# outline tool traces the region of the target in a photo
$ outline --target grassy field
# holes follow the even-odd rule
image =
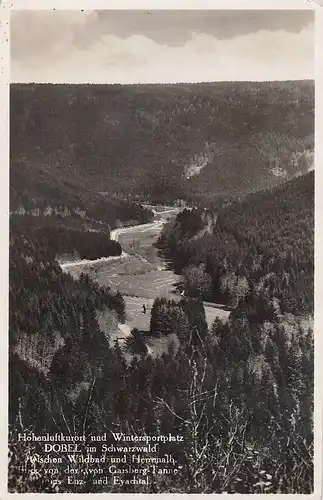
[[[179,279],[172,271],[164,269],[163,263],[158,254],[157,250],[153,245],[162,227],[160,224],[153,225],[148,223],[146,227],[140,227],[129,230],[127,229],[119,235],[118,239],[124,251],[128,254],[128,258],[121,261],[115,261],[100,264],[94,267],[92,275],[100,285],[108,285],[113,289],[118,290],[126,296],[135,297],[139,297],[147,300],[162,296],[166,296],[173,299],[175,290],[174,285]],[[131,300],[129,306],[131,315],[133,310]],[[143,302],[141,299],[140,306],[140,308]]]
[[[123,345],[131,330],[137,328],[143,332],[148,332],[150,328],[150,312],[155,298],[164,296],[170,299],[180,300],[181,296],[176,291],[175,284],[179,281],[179,277],[173,271],[166,269],[154,245],[162,226],[160,222],[155,224],[149,224],[135,228],[127,228],[118,234],[118,239],[127,257],[109,261],[104,261],[71,267],[67,270],[77,279],[82,272],[86,272],[102,286],[108,286],[115,291],[119,290],[123,294],[126,305],[126,325],[118,325],[117,320],[111,316],[111,311],[107,310],[98,313],[98,322],[101,329],[106,332],[113,343],[117,340]],[[172,342],[176,349],[178,338],[174,335],[160,338],[147,338],[146,343],[152,356],[160,356],[163,352],[167,352],[169,346]],[[206,304],[205,309],[207,323],[210,327],[216,317],[218,317],[225,322],[231,312],[212,304]],[[146,307],[146,313],[143,312],[143,303]],[[129,355],[129,360],[133,357]]]

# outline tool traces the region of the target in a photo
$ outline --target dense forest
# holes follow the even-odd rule
[[[182,274],[182,285],[187,295],[201,297],[205,300],[224,302],[235,306],[249,294],[263,294],[269,298],[276,309],[298,315],[313,315],[314,301],[313,291],[314,279],[314,172],[304,175],[273,189],[248,196],[242,203],[232,203],[216,213],[201,209],[185,210],[178,215],[175,221],[165,226],[157,244],[177,272]]]
[[[52,215],[48,216],[15,215],[11,216],[10,224],[11,236],[13,242],[16,238],[17,233],[20,239],[22,235],[32,243],[37,255],[41,256],[43,253],[52,260],[57,259],[61,261],[66,260],[89,259],[91,260],[104,257],[121,255],[122,250],[119,243],[110,239],[109,226],[102,229],[102,224],[97,225],[98,229],[94,229],[95,224],[84,223],[81,217],[75,215],[72,217],[69,216],[65,217]]]
[[[216,217],[208,212],[184,210],[163,232],[162,243],[172,242],[168,249],[176,267],[180,262],[187,268],[183,272],[188,284],[190,273],[204,272],[211,278],[202,281],[212,287],[194,298],[184,297],[179,301],[156,298],[151,312],[150,335],[161,337],[176,334],[180,344],[176,348],[171,344],[167,353],[154,359],[148,353],[139,330],[133,330],[127,346],[134,356],[126,361],[123,350],[99,329],[96,312],[104,309],[120,323],[125,322],[125,304],[121,295],[98,285],[85,275],[76,280],[61,271],[50,248],[41,244],[42,227],[35,227],[37,238],[19,230],[19,225],[12,224],[10,255],[10,303],[9,490],[21,492],[84,492],[207,493],[216,492],[239,493],[311,493],[313,486],[313,374],[314,353],[312,325],[304,318],[313,309],[313,173],[225,208]],[[106,485],[99,485],[89,463],[78,464],[85,481],[77,485],[66,485],[67,456],[62,454],[54,485],[45,463],[37,462],[38,473],[33,473],[32,457],[43,456],[42,443],[17,441],[17,433],[60,433],[84,437],[84,451],[94,435],[106,434],[107,444],[113,443],[112,432],[159,435],[183,435],[183,443],[165,442],[162,447],[163,453],[174,454],[181,468],[178,475],[152,475],[148,486],[133,485],[114,486],[111,478]],[[227,324],[216,319],[211,328],[207,327],[202,299],[204,292],[231,301],[233,309]],[[231,275],[244,280],[243,293],[237,295]],[[124,480],[132,476],[124,472]],[[68,247],[68,238],[62,238]]]
[[[225,200],[261,189],[266,189],[312,168],[314,143],[314,83],[310,81],[288,82],[230,82],[165,85],[79,85],[19,84],[11,86],[11,207],[18,207],[26,204],[26,192],[39,203],[45,200],[52,206],[66,205],[66,199],[74,200],[76,207],[95,205],[101,207],[109,203],[107,212],[111,210],[111,196],[127,200],[129,196],[169,203],[180,197],[194,203],[201,201],[206,204],[216,196]]]
[[[66,457],[60,470],[61,486],[52,487],[50,477],[43,472],[47,465],[40,465],[40,476],[30,475],[32,465],[28,459],[36,453],[41,454],[39,443],[16,442],[16,432],[62,432],[89,437],[107,431],[160,434],[179,433],[184,436],[184,445],[179,447],[167,442],[162,451],[175,453],[182,467],[180,476],[155,476],[149,488],[125,487],[122,492],[255,492],[310,492],[312,481],[313,339],[311,329],[305,334],[296,323],[292,334],[275,324],[273,313],[264,301],[262,306],[265,313],[256,319],[259,304],[253,301],[241,303],[227,326],[215,321],[210,333],[196,328],[196,316],[189,316],[190,304],[185,309],[185,303],[176,306],[181,313],[180,348],[154,360],[144,354],[127,365],[118,346],[111,348],[95,322],[95,308],[108,304],[122,316],[122,301],[114,299],[108,291],[97,289],[94,284],[83,278],[77,283],[62,274],[56,266],[29,260],[23,286],[19,278],[19,258],[11,271],[11,294],[15,291],[15,299],[11,295],[10,342],[10,423],[12,443],[10,455],[9,487],[11,491],[80,491],[121,491],[109,484],[105,487],[94,487],[91,472],[85,474],[86,482],[81,486],[71,488],[64,484]],[[27,464],[24,474],[18,474],[16,468],[27,456]],[[25,289],[28,279],[33,289]]]

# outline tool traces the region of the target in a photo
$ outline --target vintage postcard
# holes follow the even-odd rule
[[[235,494],[320,496],[321,404],[317,376],[314,384],[314,358],[317,353],[317,304],[314,295],[314,218],[317,151],[318,50],[317,33],[322,8],[314,2],[291,2],[285,7],[274,2],[259,9],[253,4],[212,6],[164,5],[122,6],[41,4],[21,1],[2,7],[8,64],[1,77],[7,97],[9,147],[3,154],[9,156],[9,280],[6,286],[8,329],[7,356],[8,404],[5,408],[9,455],[5,449],[5,494]]]

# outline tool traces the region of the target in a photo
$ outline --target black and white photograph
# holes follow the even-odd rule
[[[75,10],[71,10],[11,10],[10,19],[10,188],[8,374],[8,438],[7,489],[8,493],[227,494],[314,494],[314,257],[315,9],[290,10]]]

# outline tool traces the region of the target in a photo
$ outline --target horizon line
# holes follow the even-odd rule
[[[218,80],[196,81],[163,82],[143,82],[125,83],[115,82],[111,83],[105,82],[47,82],[10,82],[10,85],[101,85],[112,86],[116,85],[123,86],[146,85],[180,85],[187,84],[185,85],[206,84],[235,83],[256,83],[295,82],[315,82],[315,77],[311,78],[307,78],[287,79],[279,80],[281,79],[269,80]]]

